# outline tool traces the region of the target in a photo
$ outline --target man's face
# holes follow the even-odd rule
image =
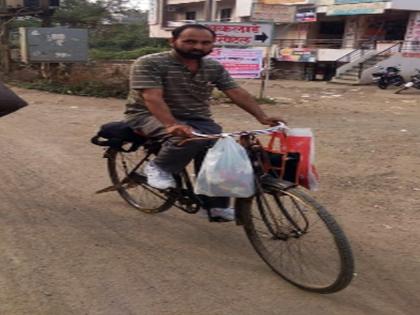
[[[208,31],[204,29],[186,28],[180,35],[177,39],[171,39],[171,45],[180,56],[187,59],[200,59],[204,57],[212,52],[214,42],[214,38],[212,34]]]

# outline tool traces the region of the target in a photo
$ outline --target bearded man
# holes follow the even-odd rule
[[[172,174],[180,172],[194,159],[197,173],[209,145],[209,141],[191,141],[182,146],[176,144],[181,140],[192,136],[193,131],[208,134],[220,133],[222,129],[212,118],[209,103],[213,88],[217,88],[228,96],[235,104],[255,117],[263,125],[274,125],[283,119],[279,117],[268,117],[259,106],[251,95],[237,84],[219,62],[204,57],[211,53],[216,37],[214,31],[204,25],[196,24],[187,24],[173,30],[170,42],[172,51],[144,56],[137,59],[132,66],[130,74],[130,92],[126,112],[126,120],[131,127],[140,131],[147,136],[156,138],[170,135],[169,141],[165,141],[157,156],[144,169],[148,184],[156,189],[167,189],[175,186],[175,181]],[[210,197],[202,196],[204,207],[208,212],[210,219],[214,221],[230,221],[234,219],[234,211],[229,206],[229,198],[221,197]]]

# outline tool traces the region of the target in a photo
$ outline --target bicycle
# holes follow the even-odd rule
[[[332,293],[342,290],[351,283],[354,273],[354,262],[351,247],[343,231],[333,217],[326,209],[294,183],[283,180],[267,168],[267,155],[256,135],[267,134],[283,129],[284,125],[271,128],[259,130],[212,135],[194,134],[199,139],[215,139],[225,136],[237,136],[241,144],[247,151],[254,169],[256,189],[255,195],[249,198],[236,198],[234,203],[236,224],[243,226],[246,234],[253,247],[265,263],[276,273],[290,283],[304,290],[320,293]],[[200,198],[194,194],[193,183],[187,169],[174,176],[177,184],[176,188],[162,191],[148,186],[146,178],[142,173],[142,167],[158,153],[161,146],[166,139],[148,139],[141,137],[140,144],[125,143],[133,147],[129,149],[110,147],[106,150],[104,156],[107,160],[108,171],[113,185],[97,192],[117,191],[124,200],[134,208],[149,214],[159,213],[175,207],[191,214],[198,212],[202,205]],[[185,141],[193,141],[198,139],[193,138]]]

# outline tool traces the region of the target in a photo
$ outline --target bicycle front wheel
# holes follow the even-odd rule
[[[162,212],[169,209],[174,204],[174,198],[166,195],[161,191],[147,185],[146,177],[142,171],[147,161],[145,158],[145,153],[143,149],[132,152],[123,152],[114,150],[108,153],[108,170],[111,180],[121,197],[129,204],[133,207],[145,213],[155,213]],[[144,160],[135,171],[134,168],[143,160]]]
[[[275,192],[258,194],[253,200],[239,201],[239,208],[242,213],[245,231],[254,248],[263,260],[280,276],[297,287],[310,291],[321,293],[332,293],[343,289],[351,282],[354,271],[354,264],[351,249],[348,241],[342,230],[332,216],[319,204],[312,198],[303,192],[295,188],[290,188],[286,190],[279,190]]]

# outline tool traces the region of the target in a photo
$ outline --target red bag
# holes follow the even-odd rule
[[[266,149],[270,153],[279,154],[282,156],[281,161],[281,165],[272,165],[274,170],[278,170],[280,177],[283,178],[287,172],[290,181],[290,166],[287,165],[290,156],[298,157],[297,167],[292,171],[294,172],[293,181],[298,184],[310,190],[316,190],[319,185],[319,177],[314,164],[315,159],[314,138],[311,129],[307,128],[295,128],[287,130],[286,132],[278,132],[273,134]]]

